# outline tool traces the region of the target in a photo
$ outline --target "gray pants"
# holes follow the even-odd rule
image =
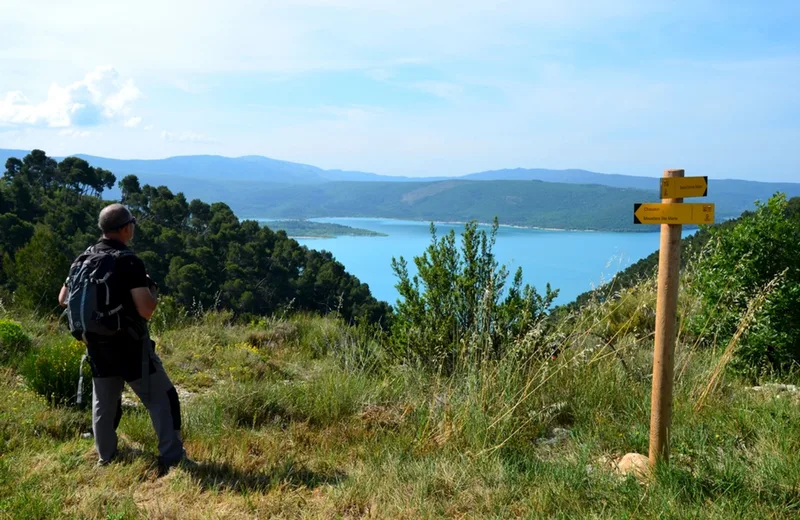
[[[180,407],[177,393],[158,359],[153,355],[156,372],[149,376],[149,398],[143,401],[148,411],[158,439],[159,459],[160,464],[173,464],[183,458],[184,452],[180,431],[181,426]],[[125,382],[122,377],[93,378],[93,396],[92,415],[95,444],[101,462],[108,462],[117,454],[117,438],[116,429],[121,418],[121,396]],[[128,383],[132,390],[142,399],[143,382],[139,379]]]

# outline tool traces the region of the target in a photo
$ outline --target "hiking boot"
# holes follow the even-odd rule
[[[185,454],[180,459],[172,461],[165,461],[159,457],[158,470],[160,476],[166,475],[173,467],[178,467],[188,471],[196,469],[200,466],[197,463],[190,459]]]
[[[97,467],[103,467],[107,466],[116,461],[116,460],[118,456],[118,452],[116,450],[111,456],[110,458],[106,459],[99,459],[96,464]]]

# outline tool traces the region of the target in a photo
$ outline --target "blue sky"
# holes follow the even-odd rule
[[[404,175],[452,175],[497,168],[582,168],[595,171],[657,176],[665,168],[684,167],[690,175],[800,182],[800,1],[569,0],[545,1],[403,0],[314,0],[205,2],[201,0],[119,2],[76,0],[69,2],[0,0],[0,148],[41,148],[54,155],[85,153],[122,158],[155,158],[182,154],[261,155],[325,167]]]

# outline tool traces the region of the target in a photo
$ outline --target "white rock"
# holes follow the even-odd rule
[[[617,471],[622,475],[632,475],[640,479],[646,478],[649,474],[650,470],[648,457],[644,455],[636,453],[628,453],[617,462]]]

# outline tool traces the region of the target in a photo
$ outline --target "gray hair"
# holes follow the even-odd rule
[[[120,230],[127,223],[133,218],[131,213],[126,207],[121,204],[112,204],[102,209],[98,219],[98,226],[103,233],[106,233]]]

